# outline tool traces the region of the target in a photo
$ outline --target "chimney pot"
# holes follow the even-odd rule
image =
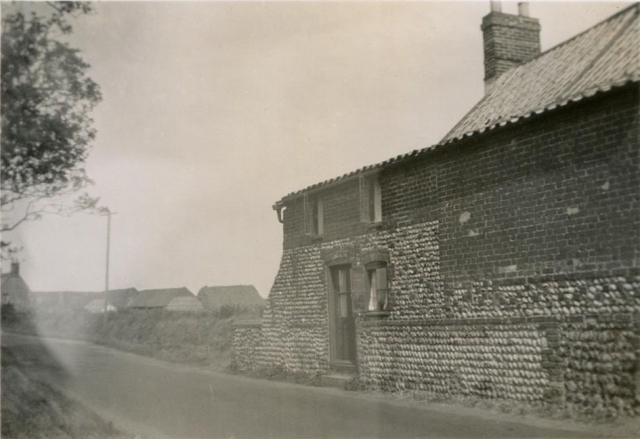
[[[528,17],[530,16],[529,11],[529,2],[519,2],[518,5],[518,12],[520,16],[524,17]]]
[[[491,8],[491,12],[502,12],[502,5],[501,1],[492,1],[490,2]]]
[[[19,275],[19,265],[21,265],[17,262],[12,262],[11,265],[11,274],[18,275]]]

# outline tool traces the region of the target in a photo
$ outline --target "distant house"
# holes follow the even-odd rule
[[[1,276],[1,301],[2,305],[11,304],[18,310],[26,310],[30,308],[30,298],[31,292],[28,286],[19,273],[19,263],[11,263],[11,271],[8,273],[3,273]]]
[[[105,312],[105,300],[101,298],[94,299],[83,307],[84,311],[94,314],[101,313]],[[107,312],[117,312],[118,310],[114,305],[107,301]]]
[[[107,312],[115,312],[123,309],[137,297],[139,293],[137,289],[133,288],[126,288],[128,289],[111,290],[107,292]],[[104,312],[105,302],[104,297],[104,293],[98,293],[95,298],[84,307],[84,310],[93,313],[99,313]]]
[[[156,289],[141,291],[127,306],[128,308],[144,310],[160,309],[164,309],[172,311],[197,311],[203,309],[202,305],[190,290],[184,287],[180,288]]]
[[[250,306],[265,306],[266,300],[261,297],[256,289],[253,285],[235,285],[231,286],[206,286],[200,289],[198,294],[198,298],[207,310],[216,310],[225,305]]]
[[[126,288],[128,289],[109,290],[107,293],[107,298],[108,302],[118,309],[122,309],[126,307],[130,303],[139,295],[139,291],[134,288]]]
[[[193,312],[204,311],[204,308],[201,302],[194,296],[184,296],[182,297],[177,297],[171,300],[165,309],[169,311],[184,311]]]

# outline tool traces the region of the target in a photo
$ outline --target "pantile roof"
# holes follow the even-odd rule
[[[194,296],[183,296],[172,299],[166,307],[167,310],[172,311],[200,311],[204,310],[203,304]]]
[[[537,57],[508,71],[496,80],[490,93],[483,97],[459,123],[437,144],[389,159],[325,181],[286,195],[273,208],[303,193],[350,179],[364,173],[376,171],[384,167],[434,150],[461,139],[516,122],[610,90],[640,80],[640,4],[635,3],[629,7],[570,39],[546,51]]]
[[[443,139],[444,143],[483,131],[493,126],[544,111],[558,105],[590,96],[600,91],[606,91],[612,87],[640,79],[640,35],[639,4],[635,4],[599,24],[527,62],[511,69],[497,79],[491,90]]]
[[[188,296],[195,297],[187,288],[183,287],[181,288],[157,289],[140,291],[128,304],[127,307],[136,308],[159,308],[167,306],[174,298],[179,297]]]
[[[198,294],[198,298],[206,308],[211,310],[219,308],[224,305],[255,306],[265,305],[265,299],[261,297],[256,289],[253,285],[233,285],[231,286],[206,286],[200,289]]]
[[[126,307],[130,301],[132,301],[139,293],[137,289],[133,288],[126,288],[128,289],[109,290],[107,293],[107,301],[114,306],[119,309]],[[105,293],[101,293],[102,298]]]

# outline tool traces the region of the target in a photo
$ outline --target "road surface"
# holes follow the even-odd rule
[[[536,425],[505,421],[505,417],[492,414],[470,414],[468,409],[401,402],[374,395],[366,395],[334,389],[317,388],[252,379],[163,362],[86,343],[30,337],[4,333],[1,344],[17,353],[44,378],[121,427],[147,437],[162,438],[387,438],[423,437],[428,438],[456,438],[585,437],[585,431],[562,429],[552,422],[547,425]]]

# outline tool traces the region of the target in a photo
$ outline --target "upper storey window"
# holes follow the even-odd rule
[[[381,190],[379,181],[377,177],[371,179],[369,186],[369,220],[372,222],[381,222],[382,220]]]
[[[304,196],[304,217],[305,233],[311,235],[322,236],[324,232],[324,211],[322,198],[318,197],[309,197],[306,193]]]
[[[360,201],[361,219],[363,222],[378,223],[382,221],[381,186],[377,175],[365,177],[361,175],[360,180]]]
[[[322,198],[316,198],[313,207],[313,231],[315,235],[323,235],[324,229],[324,220],[323,203]]]

